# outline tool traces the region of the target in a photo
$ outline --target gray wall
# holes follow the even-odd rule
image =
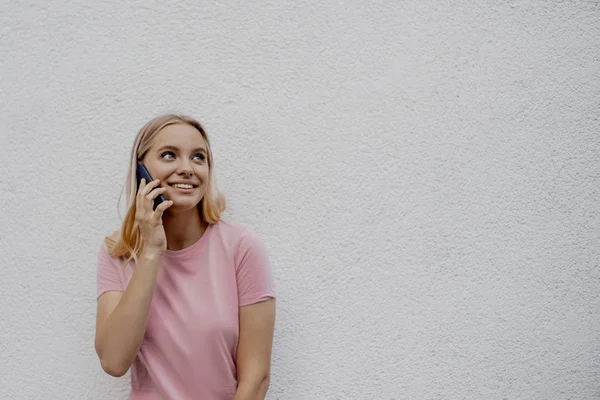
[[[261,234],[270,252],[279,296],[270,399],[597,399],[600,395],[600,332],[599,208],[600,4],[596,1],[552,2],[353,2],[286,1],[207,3],[181,0],[177,6],[104,0],[79,4],[5,2],[0,17],[0,127],[3,158],[0,179],[2,202],[0,292],[0,397],[10,399],[91,399],[126,398],[130,378],[113,379],[102,372],[93,350],[96,252],[103,236],[120,226],[117,202],[124,179],[132,140],[143,123],[160,112],[177,111],[193,115],[204,122],[214,144],[218,178],[230,202],[226,219],[249,225]]]

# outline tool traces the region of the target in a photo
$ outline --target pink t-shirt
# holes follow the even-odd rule
[[[161,267],[151,305],[146,332],[139,352],[131,368],[131,381],[132,389],[129,398],[138,400],[175,399],[232,400],[237,387],[236,370],[236,352],[239,334],[238,315],[239,307],[263,301],[276,296],[266,250],[260,238],[250,230],[239,225],[221,221],[208,227],[202,237],[194,244],[182,250],[174,251],[167,250],[161,259]],[[123,269],[123,259],[111,257],[102,244],[98,257],[97,297],[108,291],[124,291],[133,273],[136,264],[132,261]]]

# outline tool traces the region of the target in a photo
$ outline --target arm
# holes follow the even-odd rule
[[[95,342],[95,348],[100,360],[103,369],[110,375],[117,377],[124,375],[129,369],[135,358],[144,337],[152,298],[156,284],[156,278],[159,270],[160,252],[149,251],[140,253],[140,258],[125,293],[115,291],[107,292],[100,296],[98,300]]]
[[[104,292],[98,299],[95,343],[95,347],[103,369],[109,374],[116,377],[124,375],[129,369],[135,358],[143,339],[147,325],[148,316],[160,266],[160,258],[166,250],[166,237],[162,223],[163,212],[172,205],[172,201],[162,202],[154,211],[153,206],[154,199],[166,190],[164,187],[158,188],[159,180],[153,181],[147,184],[142,178],[136,198],[136,212],[135,219],[138,224],[143,241],[142,250],[138,258],[136,267],[125,291],[112,291]],[[106,264],[99,260],[100,267]],[[99,278],[104,276],[99,273]]]
[[[237,350],[237,371],[238,387],[233,400],[264,400],[269,386],[270,374],[270,368],[276,309],[275,299],[271,298],[267,301],[240,307],[239,318],[239,340]]]

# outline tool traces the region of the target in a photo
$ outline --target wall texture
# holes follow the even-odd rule
[[[93,350],[96,252],[103,236],[119,226],[118,202],[133,136],[150,117],[168,111],[188,113],[203,121],[213,141],[219,180],[230,202],[226,219],[250,225],[264,237],[272,260],[279,296],[270,399],[596,399],[600,397],[600,212],[600,3],[596,1],[452,2],[350,1],[176,2],[138,2],[101,0],[84,2],[4,2],[0,16],[0,105],[2,221],[0,225],[0,397],[4,399],[114,399],[128,396],[128,376],[117,380],[103,374]]]

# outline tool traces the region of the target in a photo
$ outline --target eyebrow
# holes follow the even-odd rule
[[[175,146],[172,146],[168,145],[160,148],[158,151],[161,151],[169,149],[172,150],[179,151],[179,148]],[[201,152],[207,153],[207,150],[203,147],[198,147],[200,148],[195,148],[192,152],[192,153]]]

